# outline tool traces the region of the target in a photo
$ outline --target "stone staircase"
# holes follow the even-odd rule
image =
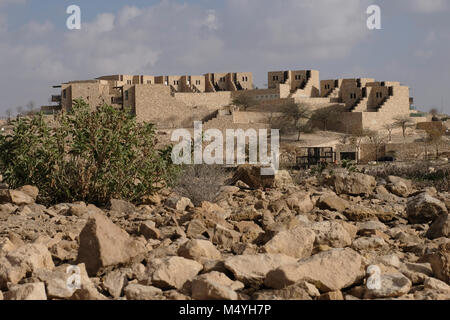
[[[309,97],[309,94],[306,93],[311,91],[310,90],[312,89],[313,85],[311,78],[308,78],[307,82],[306,82],[302,88],[298,89],[293,93],[292,92],[289,96],[289,98],[296,98],[305,97]]]
[[[364,97],[357,100],[353,107],[351,107],[349,111],[352,112],[365,112],[367,111],[367,107],[368,97]]]
[[[376,107],[376,112],[384,112],[388,111],[389,108],[392,103],[392,96],[388,96],[381,104],[380,102],[380,105]]]
[[[338,87],[335,88],[328,92],[325,96],[325,98],[338,98],[339,96],[339,92],[340,88]]]

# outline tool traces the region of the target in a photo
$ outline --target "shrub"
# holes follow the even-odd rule
[[[226,168],[219,165],[210,165],[202,164],[200,165],[190,165],[184,166],[176,182],[174,189],[179,195],[189,198],[196,206],[200,205],[202,201],[206,201],[213,202],[220,189],[225,183],[229,175]]]
[[[415,163],[417,164],[399,166],[395,164],[389,164],[379,167],[375,167],[365,171],[365,173],[381,178],[385,179],[389,176],[398,176],[403,178],[412,180],[416,188],[420,189],[433,186],[439,191],[444,192],[450,191],[450,165],[445,165],[439,168],[432,167],[428,164],[424,163]]]
[[[13,188],[28,184],[37,186],[40,190],[39,201],[45,204],[65,202],[82,201],[99,205],[106,205],[111,198],[123,199],[137,203],[142,197],[155,191],[160,187],[171,182],[176,172],[176,167],[170,162],[170,149],[160,150],[155,149],[156,140],[152,124],[137,123],[135,117],[126,110],[119,110],[108,105],[99,106],[94,112],[83,100],[76,100],[71,112],[58,114],[53,124],[49,124],[42,114],[13,121],[13,134],[0,136],[0,169],[6,182]]]

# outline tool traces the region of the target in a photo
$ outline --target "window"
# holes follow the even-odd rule
[[[129,92],[127,91],[125,91],[125,100],[128,100],[129,96]]]
[[[132,81],[131,80],[127,80],[127,84],[130,84],[128,85],[132,84]]]
[[[153,82],[151,80],[147,80],[147,84],[151,84]]]
[[[273,76],[273,80],[276,81],[274,80],[279,80],[279,77],[277,76]]]
[[[200,85],[201,83],[201,81],[200,80],[196,80],[196,85]]]
[[[64,89],[63,92],[63,98],[66,99],[66,89]]]

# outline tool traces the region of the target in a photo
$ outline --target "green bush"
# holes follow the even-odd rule
[[[76,100],[72,111],[58,115],[53,123],[46,122],[42,114],[31,117],[23,118],[14,121],[12,134],[0,136],[0,170],[5,180],[13,189],[25,185],[35,185],[40,189],[39,202],[49,204],[65,202],[82,201],[102,206],[107,204],[112,197],[137,203],[143,197],[172,182],[178,169],[170,161],[170,149],[159,150],[155,149],[156,141],[153,124],[137,123],[135,117],[126,110],[120,110],[108,105],[99,106],[94,112],[83,100]]]

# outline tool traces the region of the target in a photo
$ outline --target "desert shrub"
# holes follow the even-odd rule
[[[366,170],[365,173],[381,178],[385,179],[389,176],[396,176],[412,180],[417,189],[434,186],[440,192],[450,191],[450,165],[443,166],[439,168],[434,167],[426,163],[418,163],[414,164],[401,166],[394,164],[388,164],[380,167],[376,167]]]
[[[202,164],[200,165],[188,165],[184,166],[175,183],[174,191],[180,195],[188,198],[197,206],[203,201],[208,201],[213,202],[220,188],[225,185],[226,181],[230,175],[227,169],[219,165],[212,165]]]
[[[28,184],[37,186],[40,190],[39,201],[45,204],[65,202],[82,201],[99,205],[105,205],[112,198],[124,199],[133,202],[138,202],[142,197],[155,191],[160,187],[172,181],[177,169],[170,161],[170,149],[155,150],[156,141],[153,124],[137,123],[135,117],[125,110],[120,110],[108,105],[99,106],[94,112],[83,100],[76,100],[72,112],[58,114],[53,124],[49,124],[41,114],[32,117],[20,118],[13,123],[13,133],[0,136],[0,169],[6,182],[13,188]]]

